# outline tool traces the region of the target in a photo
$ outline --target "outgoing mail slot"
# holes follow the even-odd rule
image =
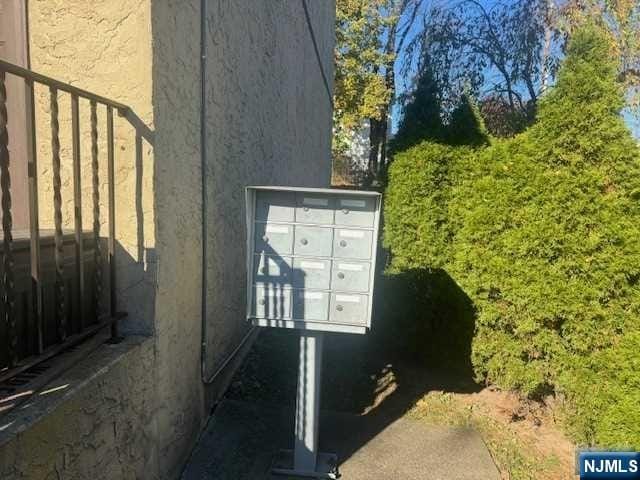
[[[298,193],[296,201],[296,222],[302,223],[325,224],[333,224],[334,218],[334,212],[332,207],[333,201],[329,197],[321,195],[317,195],[309,193]]]
[[[331,289],[346,292],[366,292],[369,290],[370,268],[370,264],[366,262],[355,262],[343,260],[344,261],[334,261],[332,265],[332,270]]]
[[[325,292],[302,290],[293,290],[293,318],[297,320],[311,320],[326,321],[328,317],[329,298],[329,294]]]
[[[255,223],[255,251],[259,253],[264,253],[272,255],[292,254],[293,230],[293,226],[280,224]]]
[[[282,222],[290,222],[294,220],[294,212],[295,200],[294,194],[290,192],[272,191],[262,191],[257,193],[256,202],[255,220],[259,221]]]
[[[301,226],[299,225],[295,227],[295,237],[294,254],[298,255],[327,257],[331,256],[332,244],[332,238],[333,232],[331,228]]]
[[[366,230],[345,229],[337,228],[334,234],[334,239],[333,256],[337,258],[369,259],[371,255],[372,231]]]
[[[351,294],[332,293],[331,296],[329,319],[334,322],[355,324],[362,323],[366,323],[367,310],[368,306],[368,299],[367,295]]]
[[[341,197],[336,199],[335,212],[335,224],[340,225],[368,227],[373,226],[375,217],[375,199],[368,197]]]
[[[252,310],[253,314],[256,318],[279,319],[287,319],[291,318],[291,290],[278,287],[272,287],[254,286],[254,292]]]
[[[254,278],[256,283],[266,283],[282,285],[291,284],[292,280],[292,272],[291,263],[292,261],[290,257],[282,257],[275,255],[268,255],[264,254],[254,255]]]
[[[295,258],[293,264],[293,284],[295,288],[320,289],[329,289],[330,283],[330,272],[331,264],[329,260],[300,258]]]

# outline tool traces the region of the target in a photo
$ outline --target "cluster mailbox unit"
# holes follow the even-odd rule
[[[370,328],[381,197],[380,193],[363,191],[282,187],[246,187],[247,236],[247,317],[255,326],[300,329],[300,351],[294,452],[284,452],[274,464],[272,472],[317,478],[336,478],[337,461],[334,455],[317,453],[317,436],[323,332],[364,334]]]

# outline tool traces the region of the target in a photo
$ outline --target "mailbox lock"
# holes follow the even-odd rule
[[[303,210],[306,212],[310,211],[309,210],[309,207],[305,206],[304,208],[303,206]]]
[[[341,240],[340,242],[340,246],[342,247],[346,247],[347,246],[347,242],[345,240]]]
[[[301,239],[301,243],[302,245],[306,245],[308,244],[308,240],[306,238],[302,238],[304,239]]]
[[[270,242],[269,241],[269,239],[266,235],[262,237],[262,240],[266,243]]]
[[[336,307],[337,311],[343,311],[343,306],[341,305],[337,305]]]
[[[342,210],[343,214],[347,215],[348,213],[349,215],[349,211],[348,209],[344,209]]]
[[[339,279],[344,279],[345,276],[343,272],[339,272],[337,276],[338,276]]]

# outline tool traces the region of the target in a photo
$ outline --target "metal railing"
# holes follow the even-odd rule
[[[2,268],[0,308],[0,319],[5,328],[6,345],[0,345],[0,350],[7,348],[6,361],[0,367],[0,382],[28,369],[34,365],[81,341],[110,324],[112,341],[119,341],[118,320],[125,315],[116,310],[115,230],[114,109],[121,116],[128,116],[131,110],[127,106],[90,92],[0,60],[0,174],[2,229]],[[35,327],[27,348],[18,349],[19,335],[17,320],[13,226],[12,213],[10,159],[6,79],[9,74],[24,79],[26,115],[26,150],[29,214],[28,247],[29,254],[30,288],[28,315]],[[37,145],[36,133],[35,84],[48,87],[50,106],[51,154],[53,198],[53,254],[55,274],[54,299],[54,316],[56,325],[53,341],[50,334],[45,338],[44,308],[41,245],[42,232],[39,225]],[[71,239],[63,231],[62,198],[64,194],[61,179],[59,104],[60,91],[71,96],[72,171],[73,175],[73,230],[74,262],[65,261],[64,247]],[[93,279],[86,278],[87,269],[85,264],[88,249],[84,247],[87,236],[82,227],[80,111],[80,100],[88,101],[90,109],[90,138],[91,146]],[[106,264],[108,269],[108,308],[103,310],[103,257],[100,227],[100,187],[97,113],[99,107],[106,108],[107,185],[108,197],[108,227]],[[70,329],[69,316],[71,308],[80,317],[79,326]],[[75,288],[73,296],[69,290],[69,262],[74,270],[71,283]],[[86,298],[91,292],[93,297],[88,308]]]

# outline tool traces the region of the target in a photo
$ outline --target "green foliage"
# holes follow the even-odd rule
[[[401,152],[416,144],[427,141],[450,145],[478,147],[489,143],[489,134],[486,128],[478,107],[468,94],[463,94],[451,113],[448,124],[443,124],[439,87],[433,76],[432,69],[428,67],[424,67],[417,81],[415,89],[404,106],[402,119],[390,147],[392,152]]]
[[[393,61],[393,57],[386,53],[383,42],[383,33],[397,20],[389,14],[390,0],[338,0],[336,4],[336,46],[335,53],[336,61],[335,84],[335,115],[334,124],[347,129],[359,126],[363,119],[372,118],[380,120],[382,113],[391,100],[392,92],[384,78],[384,66]]]
[[[391,147],[392,150],[402,150],[420,141],[428,139],[433,140],[438,140],[442,138],[444,128],[441,117],[440,91],[431,68],[427,63],[418,77],[415,88],[410,97],[403,107],[402,117]]]
[[[451,145],[467,145],[477,147],[488,144],[489,134],[484,124],[482,117],[478,108],[469,95],[464,94],[459,103],[453,111],[448,126],[446,134],[448,141]]]
[[[566,422],[579,441],[608,447],[640,447],[639,413],[640,389],[640,154],[619,113],[624,100],[606,35],[598,27],[586,26],[574,34],[555,87],[540,103],[537,123],[514,139],[498,141],[485,148],[457,147],[425,142],[397,154],[390,170],[386,201],[385,242],[392,252],[392,272],[444,269],[469,297],[477,313],[471,358],[477,378],[539,398],[554,392],[566,399]]]

